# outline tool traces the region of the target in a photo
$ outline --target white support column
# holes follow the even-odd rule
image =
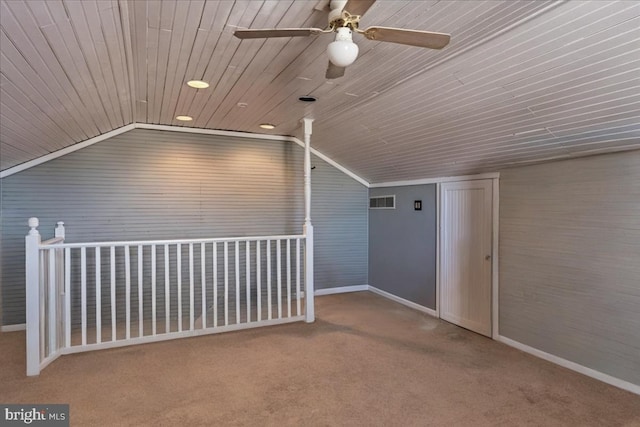
[[[305,244],[305,320],[308,324],[315,321],[314,306],[314,235],[313,226],[311,222],[311,168],[310,145],[310,140],[312,132],[312,125],[313,119],[308,118],[304,118],[304,140],[305,144],[304,167],[305,214],[305,219],[303,233],[306,235]]]
[[[39,289],[40,285],[39,280],[40,273],[39,272],[39,248],[41,241],[41,237],[37,229],[39,222],[38,218],[33,217],[28,220],[28,224],[31,229],[25,239],[25,245],[26,307],[26,344],[27,352],[26,356],[27,376],[35,376],[40,374],[40,310]]]

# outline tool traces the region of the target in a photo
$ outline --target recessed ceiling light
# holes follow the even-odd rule
[[[177,118],[176,119],[180,121],[191,121],[194,119],[190,116],[180,115],[175,117]]]
[[[264,124],[260,124],[259,127],[263,129],[274,129],[275,127],[275,125],[266,123],[262,123]]]
[[[318,99],[316,97],[310,96],[306,95],[308,96],[300,96],[298,99],[303,102],[314,102]]]
[[[199,80],[192,80],[187,82],[187,85],[194,88],[201,89],[208,88],[209,86],[210,85],[206,82]]]

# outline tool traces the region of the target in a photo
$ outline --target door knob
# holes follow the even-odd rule
[[[491,255],[486,255],[485,258],[485,260],[490,260],[491,259]]]

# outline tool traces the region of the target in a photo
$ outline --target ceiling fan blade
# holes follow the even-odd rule
[[[387,27],[370,27],[365,30],[357,32],[364,34],[366,38],[371,40],[389,42],[415,46],[434,49],[440,49],[446,46],[450,40],[449,34],[416,30],[411,30]]]
[[[301,37],[315,35],[322,33],[323,30],[316,28],[281,28],[277,29],[239,29],[233,32],[237,38],[244,39],[261,38],[284,37]]]
[[[328,66],[325,77],[328,79],[335,79],[344,76],[344,75],[346,68],[344,67],[340,67],[335,65],[330,61],[329,60]]]
[[[376,0],[349,0],[343,9],[348,12],[352,15],[362,15],[366,13],[370,7],[374,4]]]

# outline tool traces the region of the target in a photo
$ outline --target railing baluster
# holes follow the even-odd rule
[[[201,292],[202,312],[201,316],[202,322],[202,329],[206,328],[206,271],[205,262],[206,258],[205,253],[205,244],[204,241],[201,245]]]
[[[110,246],[110,280],[111,314],[111,319],[112,333],[111,340],[115,342],[117,337],[116,320],[116,292],[115,283],[116,281],[115,246]]]
[[[272,291],[271,287],[272,283],[271,278],[271,240],[267,239],[267,248],[266,246],[267,252],[267,285],[268,317],[267,315],[268,320],[272,320]]]
[[[48,297],[48,321],[49,349],[47,356],[53,353],[57,350],[57,312],[56,314],[57,306],[57,296],[56,294],[57,282],[55,249],[51,248],[49,250],[49,266],[48,289],[49,296]]]
[[[58,349],[64,349],[64,297],[65,293],[64,288],[64,248],[55,249],[56,265],[56,297],[58,301],[56,309],[56,317],[57,321],[56,328],[57,341],[56,344]]]
[[[224,308],[225,322],[225,326],[228,325],[228,243],[226,240],[224,243]]]
[[[95,251],[95,281],[96,295],[95,299],[96,313],[96,343],[102,343],[102,338],[101,334],[102,330],[102,322],[101,304],[102,306],[101,297],[101,248],[96,246]]]
[[[261,321],[262,316],[261,297],[261,241],[257,239],[256,244],[256,281],[257,289],[256,298],[257,312],[256,317],[257,315],[256,321]]]
[[[287,313],[287,317],[291,317],[292,313],[291,312],[291,256],[290,252],[291,248],[291,240],[287,238]]]
[[[250,241],[246,241],[245,248],[245,265],[246,287],[246,310],[247,312],[246,321],[248,324],[251,320],[251,308],[250,285]]]
[[[282,318],[282,292],[281,285],[282,287],[281,273],[281,240],[278,238],[276,247],[277,251],[277,288],[278,310],[278,319]]]
[[[217,328],[218,322],[218,265],[217,246],[217,242],[213,242],[213,251],[212,255],[213,263],[213,326]]]
[[[296,306],[297,310],[296,313],[299,317],[301,314],[301,300],[300,293],[301,289],[300,277],[301,279],[300,264],[300,240],[298,237],[296,240]]]
[[[236,289],[235,293],[236,297],[236,324],[240,323],[240,283],[239,260],[239,241],[235,241],[235,279]]]
[[[65,248],[65,271],[64,269],[65,277],[64,281],[65,293],[65,347],[70,348],[71,346],[71,248]]]
[[[177,293],[178,315],[178,332],[182,332],[182,278],[181,257],[182,259],[181,252],[181,245],[179,242],[176,246],[177,265],[176,270],[177,268],[177,289],[178,295]]]
[[[39,326],[38,324],[39,332],[39,354],[40,352],[39,363],[46,357],[46,345],[47,343],[45,339],[46,333],[45,334],[47,321],[46,314],[46,300],[45,277],[45,266],[46,258],[44,250],[38,249],[39,261],[39,279],[38,283],[39,303]]]
[[[87,344],[87,294],[86,261],[86,247],[82,247],[81,250],[81,320],[82,342],[83,346]]]
[[[190,280],[189,295],[190,301],[189,299],[190,323],[190,330],[194,330],[195,321],[194,316],[194,270],[193,243],[189,243],[189,274]]]
[[[130,329],[131,323],[131,303],[130,299],[131,285],[130,257],[130,249],[128,245],[124,245],[125,257],[125,306],[126,314],[125,312],[126,324],[126,331],[125,335],[126,339],[130,339],[131,333]]]
[[[168,244],[164,244],[164,275],[165,279],[164,283],[165,307],[165,333],[170,333],[170,274],[169,253],[170,253]]]
[[[151,289],[152,297],[151,295],[152,309],[152,335],[157,335],[156,316],[156,305],[157,304],[156,297],[157,299],[156,291],[157,293],[156,286],[157,277],[156,266],[156,246],[154,243],[151,247]]]
[[[138,314],[139,328],[138,336],[141,337],[144,335],[143,328],[144,328],[143,309],[143,246],[139,244],[137,249],[138,255]]]

